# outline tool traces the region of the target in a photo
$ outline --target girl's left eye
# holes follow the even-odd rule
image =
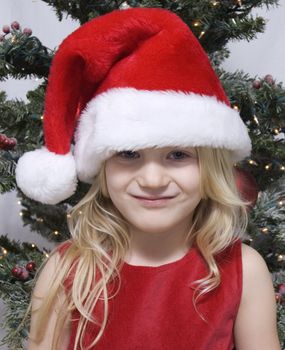
[[[188,157],[190,156],[186,153],[182,151],[176,151],[172,152],[172,154],[176,155],[174,154],[178,155],[178,159],[183,159]]]

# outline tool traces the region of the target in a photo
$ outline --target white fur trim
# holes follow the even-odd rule
[[[61,155],[48,151],[45,146],[40,149],[25,153],[18,161],[16,169],[16,182],[20,189],[29,197],[37,201],[47,204],[55,204],[71,196],[75,192],[77,184],[75,162],[71,152],[65,155]]]
[[[78,177],[83,181],[91,183],[94,177],[99,170],[102,161],[108,158],[116,151],[146,148],[156,146],[161,147],[174,145],[179,146],[196,146],[223,147],[233,150],[233,162],[239,161],[250,155],[251,149],[251,143],[246,126],[243,122],[238,112],[225,104],[219,101],[215,97],[190,93],[178,92],[170,90],[164,91],[157,91],[139,90],[132,88],[113,88],[99,95],[88,103],[87,107],[80,117],[79,125],[75,134],[76,145],[74,150]]]

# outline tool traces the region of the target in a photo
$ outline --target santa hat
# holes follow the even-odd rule
[[[19,159],[16,170],[16,180],[18,185],[27,196],[43,203],[55,204],[71,196],[76,191],[77,179],[91,184],[103,161],[119,150],[133,150],[150,147],[181,146],[205,146],[231,149],[234,163],[250,155],[251,143],[246,127],[236,110],[232,108],[219,80],[199,42],[186,24],[175,14],[168,10],[156,8],[130,8],[125,10],[117,10],[89,21],[70,34],[61,44],[53,59],[50,72],[45,100],[44,123],[45,146],[38,150],[26,153]],[[71,141],[76,141],[73,150]]]

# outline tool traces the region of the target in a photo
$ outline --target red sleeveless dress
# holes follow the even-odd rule
[[[221,283],[219,287],[198,299],[197,309],[209,323],[204,321],[195,310],[192,301],[194,289],[189,286],[191,282],[206,276],[207,272],[206,265],[198,250],[194,247],[183,257],[176,261],[156,267],[144,266],[135,266],[124,263],[121,273],[122,285],[117,295],[109,300],[109,319],[103,335],[97,344],[91,349],[98,350],[234,350],[234,339],[233,328],[241,298],[242,286],[241,240],[239,240],[215,256],[221,272]],[[74,350],[75,335],[78,324],[79,313],[76,309],[72,314],[71,335],[68,350]],[[99,328],[90,322],[84,340],[84,345],[90,345],[98,333]],[[69,242],[59,245],[58,249],[62,255]],[[96,315],[102,314],[103,304],[96,306]],[[66,281],[65,287],[69,288],[72,281]]]

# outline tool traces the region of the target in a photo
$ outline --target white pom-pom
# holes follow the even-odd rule
[[[75,192],[77,185],[77,180],[75,162],[71,151],[67,154],[63,155],[58,154],[48,151],[46,147],[42,147],[41,149],[25,153],[18,161],[16,169],[16,182],[20,189],[29,197],[45,204],[56,204],[71,196]]]

